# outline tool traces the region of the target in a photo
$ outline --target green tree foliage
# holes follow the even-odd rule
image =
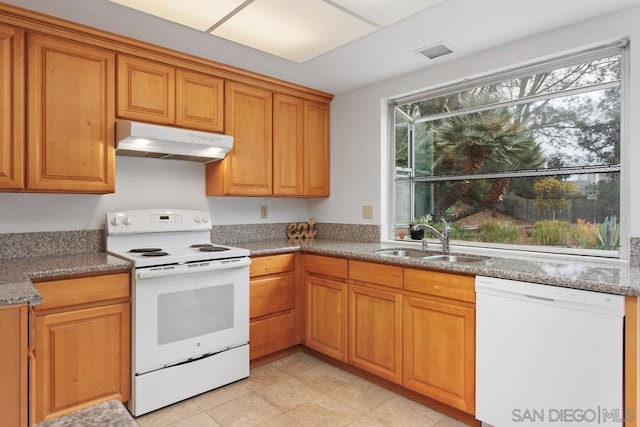
[[[561,210],[566,209],[569,205],[569,199],[581,195],[578,189],[573,183],[560,180],[554,177],[547,177],[535,182],[533,188],[536,195],[535,203],[538,210],[541,214],[546,214],[549,219],[555,220],[557,213]]]

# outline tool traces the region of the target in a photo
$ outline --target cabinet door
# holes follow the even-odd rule
[[[24,190],[24,39],[24,32],[20,29],[0,24],[0,190]]]
[[[287,274],[261,277],[250,280],[250,318],[252,319],[284,311],[295,309],[295,282],[293,272]]]
[[[404,371],[403,386],[473,415],[475,408],[475,312],[472,306],[450,301],[427,298],[404,297],[403,306],[404,354]]]
[[[347,343],[347,334],[348,320],[347,316],[348,300],[347,285],[343,282],[307,275],[306,280],[306,296],[307,300],[306,311],[306,345],[316,350],[341,361],[347,362],[348,358]]]
[[[296,317],[295,312],[290,311],[277,315],[259,319],[250,323],[250,359],[252,360],[299,344],[296,331]]]
[[[308,196],[329,196],[330,191],[329,174],[330,170],[329,143],[329,105],[325,103],[314,102],[305,100],[304,105],[304,123],[305,127],[304,138],[304,194]]]
[[[234,82],[225,82],[225,126],[226,132],[234,137],[233,149],[229,152],[224,160],[213,162],[207,164],[206,190],[207,195],[272,195],[272,95],[270,91]]]
[[[222,79],[194,72],[183,70],[176,70],[176,113],[175,121],[176,125],[188,128],[216,132],[223,132],[224,128],[223,116],[224,110],[224,83]]]
[[[27,367],[28,353],[27,333],[28,329],[27,322],[27,305],[0,306],[0,420],[0,427],[27,426]]]
[[[303,195],[304,165],[304,99],[275,93],[274,97],[273,126],[274,137],[273,142],[273,194],[291,196]]]
[[[117,92],[118,90],[117,113],[118,117],[161,124],[174,124],[175,118],[175,69],[170,66],[126,55],[118,55]]]
[[[115,153],[114,144],[115,54],[109,51],[74,42],[36,34],[28,34],[28,140],[27,191],[38,191],[89,193],[114,193]]]
[[[395,383],[402,384],[402,297],[400,293],[380,290],[365,286],[349,284],[349,363]]]
[[[129,399],[130,389],[130,303],[120,303],[89,308],[36,316],[35,333],[36,380],[35,401],[35,421],[39,422],[51,418],[91,405],[111,399],[116,399],[125,402]]]

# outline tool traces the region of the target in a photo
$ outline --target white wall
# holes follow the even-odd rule
[[[306,199],[237,198],[233,197],[205,197],[204,192],[204,164],[193,162],[116,156],[116,193],[106,195],[89,195],[10,193],[0,193],[0,233],[102,229],[104,222],[104,215],[108,212],[131,209],[154,208],[174,208],[209,210],[215,224],[236,224],[305,221],[309,218]],[[268,219],[260,220],[260,208],[263,204],[268,206]]]
[[[627,183],[638,182],[640,178],[640,168],[632,167],[640,162],[640,121],[634,119],[640,108],[640,56],[640,48],[633,49],[633,43],[640,43],[640,7],[636,7],[507,44],[453,61],[377,83],[355,91],[337,95],[331,104],[331,198],[310,203],[310,215],[327,222],[351,222],[366,223],[370,221],[360,219],[361,204],[370,204],[374,206],[374,223],[381,223],[384,229],[387,223],[386,177],[388,167],[386,125],[382,117],[384,113],[383,100],[452,83],[463,79],[513,67],[625,36],[631,37],[630,66],[630,76],[625,145],[626,154],[623,165],[623,177]],[[631,188],[630,184],[623,189],[624,210],[632,219],[640,216],[640,187]],[[630,236],[640,236],[640,223],[634,220],[630,226]]]

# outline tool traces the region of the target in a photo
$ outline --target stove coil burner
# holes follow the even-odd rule
[[[160,252],[163,250],[160,248],[135,248],[128,251],[131,253],[149,253]]]
[[[195,244],[190,246],[191,248],[195,248],[202,252],[220,252],[229,250],[229,248],[218,246],[216,246],[212,244]]]
[[[217,246],[210,246],[208,247],[203,247],[199,248],[200,251],[205,252],[220,252],[229,250],[228,248]]]
[[[152,252],[145,252],[140,256],[151,257],[158,257],[165,256],[169,255],[169,253],[162,251],[154,251]]]

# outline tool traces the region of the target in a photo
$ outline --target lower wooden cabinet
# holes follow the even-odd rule
[[[0,427],[27,426],[27,366],[28,356],[27,327],[28,309],[26,304],[0,307]]]
[[[473,277],[449,273],[407,268],[363,261],[305,254],[306,287],[306,346],[469,414],[474,414],[475,406],[475,298]]]
[[[348,302],[347,284],[344,282],[312,275],[307,275],[306,280],[306,345],[329,356],[344,362],[348,362],[347,334],[348,320],[347,316]]]
[[[389,291],[361,285],[349,284],[349,363],[355,366],[398,384],[402,384],[402,295],[396,291]]]
[[[129,272],[102,276],[75,278],[37,283],[36,286],[43,296],[44,304],[35,307],[33,319],[34,353],[30,370],[34,376],[30,389],[31,399],[31,421],[36,423],[111,399],[116,399],[125,402],[130,399],[130,331]]]
[[[284,254],[257,258],[253,258],[250,273],[250,359],[252,360],[299,344],[300,336],[297,326],[295,272],[295,254]]]
[[[427,297],[405,297],[403,304],[403,319],[404,341],[403,349],[404,361],[403,386],[473,415],[475,408],[475,309],[467,304],[454,301]]]
[[[329,356],[344,362],[348,362],[348,288],[347,284],[348,268],[348,260],[344,259],[310,254],[305,254],[304,259],[306,301],[305,332],[305,345]]]
[[[253,360],[299,344],[298,334],[296,328],[296,317],[295,312],[291,311],[286,313],[276,315],[266,318],[251,321],[250,326],[250,359]]]

